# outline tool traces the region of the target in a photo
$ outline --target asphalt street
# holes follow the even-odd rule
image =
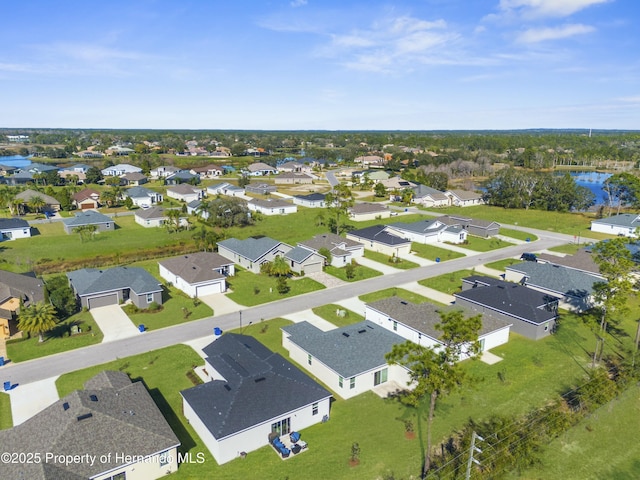
[[[203,319],[158,330],[142,333],[138,336],[91,346],[33,360],[14,364],[10,363],[0,369],[0,381],[9,381],[14,385],[25,384],[133,355],[151,351],[213,334],[214,327],[219,327],[225,330],[236,329],[246,325],[319,306],[340,301],[367,293],[464,269],[470,269],[483,264],[519,255],[524,252],[532,250],[541,250],[574,240],[572,236],[545,232],[535,232],[540,239],[533,243],[514,246],[440,263],[376,277],[338,287],[323,290],[245,309],[240,313],[232,313]]]

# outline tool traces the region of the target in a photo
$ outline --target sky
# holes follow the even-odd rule
[[[323,130],[462,130],[549,128],[640,129],[640,3],[636,0],[187,0],[25,0],[18,2],[0,1],[3,21],[0,30],[0,128],[81,128]]]

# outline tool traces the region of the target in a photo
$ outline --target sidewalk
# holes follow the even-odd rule
[[[306,321],[315,326],[322,331],[328,331],[337,328],[337,326],[330,322],[314,314],[312,309],[302,311],[284,315],[283,318],[293,321],[295,323],[299,323],[303,321]]]
[[[403,285],[398,285],[399,288],[402,288],[426,297],[436,301],[443,304],[448,305],[455,303],[455,296],[444,293],[438,291],[421,285],[417,282],[411,282]]]
[[[391,274],[403,271],[385,264],[375,261],[374,261],[364,257],[360,257],[356,259],[358,264],[362,265],[385,274]]]

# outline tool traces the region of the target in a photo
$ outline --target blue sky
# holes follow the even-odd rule
[[[640,48],[639,34],[640,4],[635,0],[448,0],[381,1],[317,0],[180,0],[38,1],[4,2],[0,46],[0,127],[223,129],[377,129],[412,130],[455,129],[585,128],[640,129]]]

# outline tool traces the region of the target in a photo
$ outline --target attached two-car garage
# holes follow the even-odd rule
[[[119,304],[119,299],[117,293],[114,293],[106,295],[87,298],[87,305],[89,309]]]

